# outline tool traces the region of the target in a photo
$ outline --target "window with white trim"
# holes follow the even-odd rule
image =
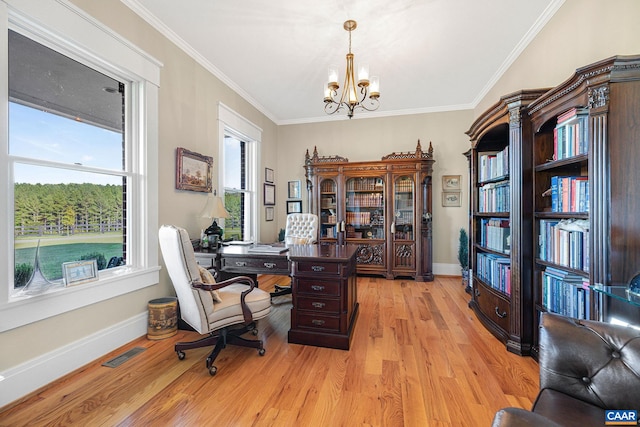
[[[0,80],[0,128],[9,131],[0,135],[0,158],[7,173],[0,175],[0,197],[7,201],[0,211],[0,271],[7,275],[0,280],[0,332],[134,291],[158,283],[157,219],[157,131],[159,63],[73,6],[52,0],[42,0],[46,5],[14,0],[0,1],[0,75],[8,76],[5,85]],[[87,281],[76,281],[64,274],[80,272],[64,268],[65,263],[95,259],[99,271]]]
[[[9,168],[13,171],[14,265],[14,295],[33,295],[58,287],[63,287],[98,279],[99,270],[124,266],[127,262],[127,245],[126,232],[127,216],[126,189],[131,179],[135,179],[126,160],[127,148],[125,139],[126,95],[129,85],[59,53],[15,31],[9,30]],[[85,270],[85,275],[75,274]]]
[[[255,190],[253,189],[251,177],[255,172],[251,166],[254,162],[254,144],[234,135],[228,131],[224,138],[224,194],[225,206],[230,215],[225,221],[225,233],[223,238],[243,241],[252,240],[255,234],[251,229],[251,216],[256,210],[253,204],[255,198]]]
[[[258,209],[259,198],[257,190],[258,175],[257,170],[259,146],[262,130],[222,104],[219,104],[220,135],[220,156],[222,160],[219,165],[220,173],[220,185],[225,201],[225,206],[230,215],[225,221],[223,238],[244,241],[256,241],[259,235],[258,226]]]

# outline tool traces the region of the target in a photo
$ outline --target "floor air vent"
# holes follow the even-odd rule
[[[104,366],[114,368],[119,366],[138,354],[146,350],[146,348],[140,347],[135,347],[130,350],[102,364]]]

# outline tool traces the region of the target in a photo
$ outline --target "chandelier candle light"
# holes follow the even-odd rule
[[[354,56],[351,50],[351,32],[356,29],[357,25],[356,21],[352,20],[346,20],[343,26],[345,30],[349,32],[349,51],[346,57],[347,66],[343,89],[339,100],[337,99],[339,86],[338,81],[338,70],[336,66],[330,66],[328,82],[324,91],[325,112],[328,114],[333,114],[346,107],[349,119],[353,118],[354,109],[358,107],[368,111],[375,111],[379,106],[379,77],[373,76],[369,80],[369,69],[367,65],[363,65],[358,68],[358,75],[357,88],[354,75]]]

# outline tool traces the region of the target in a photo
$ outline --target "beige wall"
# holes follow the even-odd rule
[[[162,62],[160,95],[159,156],[159,223],[181,224],[194,234],[204,225],[195,217],[205,202],[205,195],[174,190],[174,149],[179,146],[214,157],[214,166],[218,166],[217,102],[221,101],[263,129],[263,139],[260,170],[269,167],[276,171],[277,195],[276,221],[262,224],[261,241],[273,240],[284,223],[287,180],[304,179],[303,164],[305,151],[317,145],[320,155],[342,155],[353,161],[377,159],[393,151],[413,151],[419,138],[425,149],[432,140],[436,160],[434,172],[434,261],[438,264],[456,264],[457,229],[467,224],[466,205],[460,208],[441,208],[441,176],[446,173],[463,175],[464,201],[468,195],[467,163],[462,154],[469,146],[465,132],[476,116],[504,94],[520,89],[555,85],[568,78],[575,68],[611,55],[640,53],[640,0],[568,0],[482,101],[475,110],[381,118],[360,119],[278,127],[147,24],[118,0],[71,0],[89,14]],[[148,300],[172,293],[169,280],[163,270],[159,285],[116,298],[0,334],[3,349],[7,349],[0,359],[0,371],[79,340],[110,326],[144,312]],[[260,218],[265,216],[261,207]]]
[[[554,87],[571,77],[576,69],[602,59],[617,55],[631,55],[640,54],[640,0],[566,0],[562,6],[477,106],[473,112],[476,117],[503,95],[522,89]]]
[[[434,253],[434,263],[456,264],[458,232],[459,228],[467,225],[468,171],[467,159],[461,154],[469,149],[469,142],[465,132],[472,121],[472,111],[461,111],[377,118],[367,118],[285,126],[280,126],[278,145],[278,171],[286,171],[278,175],[282,181],[277,187],[286,189],[286,181],[300,179],[304,184],[304,158],[307,148],[311,154],[316,146],[320,156],[339,155],[353,161],[379,160],[385,155],[395,152],[415,151],[417,140],[421,141],[422,149],[426,151],[431,140],[434,151],[433,211],[434,231],[433,243]],[[441,175],[462,175],[463,206],[443,208],[441,204]],[[277,219],[280,227],[285,227],[286,208],[278,211]],[[285,206],[286,190],[277,193],[278,205]],[[303,210],[307,211],[306,193]],[[365,112],[354,116],[366,116]]]
[[[159,97],[159,189],[158,224],[176,224],[184,227],[195,237],[208,222],[197,217],[206,200],[206,194],[175,190],[175,148],[181,147],[214,157],[214,171],[218,168],[218,140],[217,103],[220,101],[246,118],[262,129],[262,165],[276,169],[277,126],[135,14],[118,0],[73,0],[74,3],[100,22],[145,51],[162,63]],[[0,358],[0,371],[60,348],[146,311],[149,299],[175,294],[164,268],[161,272],[159,285],[128,294],[5,332],[0,334],[3,349],[7,349]],[[218,183],[214,173],[214,186]]]

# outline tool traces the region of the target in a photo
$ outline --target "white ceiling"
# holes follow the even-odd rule
[[[356,20],[359,26],[352,34],[352,45],[356,66],[363,61],[369,64],[371,74],[380,76],[380,108],[374,112],[356,112],[353,119],[473,108],[562,4],[564,0],[382,0],[245,0],[241,1],[203,0],[121,0],[129,7],[164,34],[277,124],[304,123],[347,118],[345,112],[329,116],[324,113],[323,88],[326,84],[328,65],[336,64],[343,80],[349,33],[342,28],[346,19]]]

